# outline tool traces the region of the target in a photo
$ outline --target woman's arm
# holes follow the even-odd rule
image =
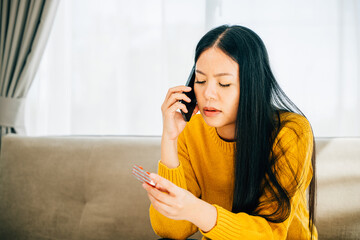
[[[191,91],[191,88],[183,86],[180,86],[169,89],[162,106],[163,124],[163,130],[161,144],[161,159],[159,163],[158,174],[182,188],[189,190],[199,197],[199,188],[194,179],[192,167],[185,161],[181,164],[181,159],[179,159],[177,146],[179,136],[187,124],[184,120],[182,116],[177,110],[180,109],[187,113],[186,106],[178,100],[191,101],[183,92]],[[156,210],[152,204],[150,207],[150,218],[153,229],[157,235],[163,237],[181,239],[186,238],[199,230],[195,225],[188,221],[178,221],[168,218]],[[186,156],[188,161],[187,151],[183,151],[183,154],[179,157]],[[198,111],[198,106],[194,110],[193,114]]]
[[[161,162],[169,168],[172,169],[174,169],[178,167],[180,163],[179,162],[178,156],[177,153],[177,137],[175,140],[167,139],[163,134],[161,141]]]
[[[187,113],[188,111],[185,105],[179,101],[181,100],[189,102],[192,100],[183,93],[188,92],[192,89],[190,87],[182,86],[177,86],[179,87],[170,88],[161,107],[163,120],[163,130],[161,144],[161,162],[169,168],[175,168],[179,166],[179,160],[177,154],[177,140],[180,133],[182,132],[186,125],[186,123],[182,116],[177,110],[180,109]],[[194,108],[194,113],[196,113],[195,110]]]
[[[178,148],[178,152],[179,166],[175,168],[169,168],[159,160],[158,173],[161,177],[161,178],[170,182],[186,192],[192,197],[195,202],[201,196],[201,192],[191,165],[187,150],[184,134],[183,133],[179,135]],[[157,235],[168,238],[177,239],[183,239],[187,238],[199,230],[191,221],[185,220],[174,220],[161,213],[151,203],[150,210],[150,218],[153,229]],[[162,189],[160,183],[156,185],[158,189],[167,192],[167,189]],[[200,213],[206,213],[201,211]],[[149,198],[151,200],[150,195]]]
[[[200,197],[200,189],[196,179],[195,174],[190,163],[183,132],[177,137],[173,137],[177,134],[172,135],[169,130],[168,126],[172,124],[171,121],[164,120],[164,128],[161,143],[161,159],[158,166],[158,174],[181,188],[187,190],[193,194],[193,196]],[[156,210],[152,203],[150,209],[150,219],[152,227],[156,234],[162,237],[168,238],[179,239],[187,238],[199,230],[191,221],[182,220],[174,220],[167,217]],[[186,123],[182,118],[181,113],[176,113],[178,114],[172,117],[178,117],[179,124]],[[196,113],[197,109],[196,107],[193,113]],[[168,113],[163,115],[166,117]],[[159,185],[158,184],[157,186],[160,190]],[[165,114],[167,111],[165,108]],[[149,197],[151,201],[150,195]]]

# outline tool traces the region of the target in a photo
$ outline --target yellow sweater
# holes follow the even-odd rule
[[[299,173],[300,186],[291,199],[291,214],[283,223],[272,223],[261,217],[253,216],[242,212],[238,213],[231,213],[232,206],[234,183],[234,155],[235,143],[223,141],[218,135],[215,128],[207,125],[200,114],[194,115],[178,138],[178,156],[181,164],[175,169],[169,169],[159,161],[158,174],[192,193],[197,197],[215,206],[217,210],[217,222],[214,228],[205,233],[200,230],[203,235],[203,239],[294,239],[310,239],[310,234],[308,228],[308,216],[307,203],[305,191],[309,185],[312,178],[312,172],[311,159],[313,146],[312,142],[313,137],[310,125],[304,117],[293,113],[282,113],[281,120],[290,120],[278,134],[273,147],[275,154],[279,153],[278,144],[285,147],[285,157],[279,159],[275,167],[281,167],[284,172],[280,177],[280,183],[288,190],[292,185],[291,179],[292,173],[291,168]],[[198,231],[198,227],[187,221],[172,220],[162,215],[150,205],[150,217],[152,226],[156,234],[164,238],[185,239]],[[275,206],[270,204],[261,207],[261,213],[271,213]],[[270,196],[266,190],[260,201],[262,201]],[[317,239],[317,231],[314,226],[315,239]]]

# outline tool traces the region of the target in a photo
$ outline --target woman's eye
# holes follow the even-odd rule
[[[202,81],[196,80],[195,83],[200,84],[206,83],[204,82],[206,81]]]
[[[222,84],[220,83],[218,84],[222,87],[229,87],[231,85],[229,84]]]

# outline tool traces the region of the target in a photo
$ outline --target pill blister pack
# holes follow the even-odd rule
[[[146,171],[140,166],[136,164],[133,166],[132,173],[136,178],[142,182],[145,182],[149,184],[150,185],[155,187],[155,183],[151,180],[150,175],[150,173]]]

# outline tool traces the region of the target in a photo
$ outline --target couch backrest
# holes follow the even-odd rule
[[[24,137],[13,135],[6,135],[2,141],[2,151],[0,161],[0,239],[157,239],[152,230],[148,215],[149,201],[141,185],[131,174],[132,166],[136,163],[151,171],[156,172],[157,164],[160,159],[160,137]],[[360,239],[360,138],[333,138],[331,139],[316,139],[317,147],[317,174],[318,178],[317,225],[320,239]]]
[[[325,138],[316,140],[317,144],[317,185],[318,189],[317,200],[317,225],[319,232],[319,239],[360,239],[360,138]]]
[[[150,171],[156,171],[157,163],[160,159],[160,137],[26,137],[12,136],[4,137],[2,143],[2,153],[0,163],[0,239],[156,239],[151,227],[148,215],[149,201],[145,192],[140,183],[131,175],[133,163],[137,163]]]

